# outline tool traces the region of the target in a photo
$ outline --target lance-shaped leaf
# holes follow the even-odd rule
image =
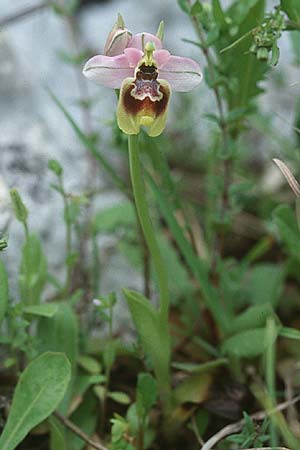
[[[15,390],[11,407],[6,425],[0,438],[0,446],[1,450],[14,450],[30,431],[33,428],[49,416],[54,411],[65,394],[71,375],[71,367],[69,362],[65,355],[58,353],[52,353],[48,352],[43,354],[30,363],[21,376]]]
[[[140,338],[144,349],[147,354],[151,358],[156,376],[162,390],[166,389],[169,385],[170,346],[169,335],[164,323],[162,322],[160,314],[144,296],[137,292],[131,291],[124,289],[123,291],[131,313],[132,318]]]

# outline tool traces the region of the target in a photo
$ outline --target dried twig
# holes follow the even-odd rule
[[[101,444],[96,442],[91,439],[80,429],[72,422],[67,418],[56,411],[57,412],[54,412],[55,417],[57,417],[64,426],[70,430],[85,442],[91,446],[92,447],[98,450],[109,450]]]
[[[214,446],[221,440],[230,435],[239,432],[243,427],[245,423],[244,419],[226,426],[210,438],[201,448],[201,450],[213,450]],[[291,405],[296,403],[300,401],[300,395],[295,397],[290,401],[284,402],[280,404],[274,409],[267,412],[263,411],[258,412],[251,415],[251,419],[261,421],[266,417],[276,412],[283,410],[287,408]],[[277,450],[281,450],[279,447]],[[259,448],[255,450],[260,450]]]
[[[15,13],[2,18],[0,18],[0,28],[1,28],[12,23],[24,18],[25,17],[30,15],[51,5],[51,1],[49,0],[44,0],[39,3],[35,5],[27,7]]]
[[[275,158],[273,160],[274,162],[278,167],[284,176],[290,187],[294,193],[297,197],[300,197],[300,188],[299,184],[290,170],[284,162],[279,159]]]

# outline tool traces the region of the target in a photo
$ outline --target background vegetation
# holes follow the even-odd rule
[[[177,5],[190,21],[196,37],[188,43],[204,56],[204,84],[190,96],[183,96],[174,102],[173,121],[162,136],[153,140],[143,133],[140,140],[146,190],[157,238],[167,272],[171,306],[168,329],[158,316],[156,282],[150,258],[136,215],[127,167],[127,140],[114,122],[108,124],[111,146],[122,166],[121,171],[103,149],[96,122],[88,131],[73,117],[49,85],[47,90],[62,120],[67,121],[90,158],[91,164],[121,192],[123,198],[117,205],[97,210],[92,208],[100,190],[91,183],[81,194],[69,192],[65,185],[65,172],[73,167],[62,167],[59,161],[51,159],[47,165],[52,177],[52,187],[61,198],[63,215],[57,214],[57,221],[65,224],[65,249],[57,248],[58,253],[64,252],[65,267],[64,278],[49,266],[42,242],[28,219],[36,212],[28,210],[17,188],[10,191],[13,214],[25,231],[17,280],[18,289],[10,290],[5,261],[6,247],[10,245],[9,233],[4,233],[1,240],[0,285],[1,359],[0,371],[1,450],[26,449],[76,450],[91,448],[119,450],[148,449],[243,449],[285,446],[292,450],[300,449],[299,418],[299,362],[300,316],[299,289],[300,241],[298,206],[298,186],[286,166],[279,165],[288,182],[280,186],[267,182],[266,173],[274,180],[272,147],[274,142],[281,147],[280,157],[297,173],[299,165],[299,101],[295,100],[294,123],[289,123],[289,136],[274,127],[260,100],[267,78],[276,78],[281,36],[288,33],[294,53],[294,65],[300,69],[300,13],[298,0],[284,0],[269,8],[263,0],[234,1],[227,7],[218,0],[207,2],[179,0]],[[139,292],[129,290],[131,286],[124,286],[123,292],[103,293],[101,274],[103,267],[99,236],[116,236],[117,250],[127,259],[128,271],[140,272],[143,285]],[[63,3],[48,2],[42,7],[49,7],[72,27],[76,37],[74,22],[79,5],[77,0]],[[129,326],[122,334],[115,319],[116,308],[125,298],[137,333]],[[90,53],[85,50],[60,56],[65,63],[74,67],[78,74]],[[85,117],[92,116],[96,102],[83,94],[78,105]],[[213,101],[208,109],[197,115],[203,90],[211,90]],[[212,123],[208,136],[202,140],[196,125],[204,120]],[[300,75],[289,88],[297,97]],[[286,83],[278,77],[278,91]],[[260,156],[260,147],[271,150]]]

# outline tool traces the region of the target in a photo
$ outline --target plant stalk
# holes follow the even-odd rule
[[[161,254],[155,235],[149,214],[146,199],[144,182],[142,176],[141,166],[139,156],[138,135],[130,135],[128,138],[129,160],[131,180],[136,208],[145,239],[151,255],[156,274],[160,296],[160,313],[164,323],[168,323],[169,305],[169,295],[167,278],[165,269]]]

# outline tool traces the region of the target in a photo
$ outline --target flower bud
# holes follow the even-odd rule
[[[269,53],[267,48],[264,47],[260,47],[257,51],[257,59],[264,61],[267,61],[269,57]]]
[[[131,38],[132,34],[125,26],[122,16],[118,13],[118,18],[113,28],[109,34],[104,48],[104,55],[109,56],[116,56],[123,53],[129,42]]]
[[[25,205],[22,200],[20,195],[16,188],[14,188],[10,190],[10,194],[12,206],[16,217],[18,221],[22,223],[26,223],[28,216],[28,211]]]

